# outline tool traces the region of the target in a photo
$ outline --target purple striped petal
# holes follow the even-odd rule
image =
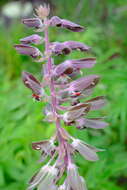
[[[23,24],[24,24],[28,27],[37,28],[38,29],[43,27],[43,25],[42,21],[38,18],[30,18],[28,19],[22,19]]]
[[[80,32],[84,30],[84,27],[81,26],[72,22],[65,19],[61,19],[57,16],[54,16],[50,19],[49,24],[50,22],[50,26],[55,26],[63,28],[66,28],[74,32]]]
[[[96,110],[102,108],[106,103],[105,97],[103,96],[99,96],[94,98],[93,98],[87,101],[86,102],[86,103],[90,103],[91,105],[91,110]]]
[[[27,55],[31,56],[32,58],[36,58],[42,55],[41,54],[41,53],[38,48],[32,46],[21,44],[13,46],[15,47],[15,48],[20,54]]]
[[[33,35],[20,39],[20,42],[24,44],[31,44],[29,43],[40,44],[42,41],[42,37],[36,34]]]

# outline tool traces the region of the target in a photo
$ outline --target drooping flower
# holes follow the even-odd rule
[[[45,190],[50,190],[53,185],[54,187],[54,180],[56,177],[58,173],[57,167],[56,169],[55,166],[51,166],[47,164],[48,165],[43,166],[39,172],[32,177],[29,183],[30,185],[29,184],[28,190],[32,190],[36,187],[38,187],[38,190],[47,189]]]
[[[74,32],[80,32],[84,30],[84,27],[74,23],[65,19],[62,19],[57,16],[53,16],[50,20],[49,22],[50,26],[55,26],[68,29]]]
[[[73,141],[71,145],[72,145],[74,149],[78,151],[85,159],[91,161],[95,161],[99,160],[99,158],[97,154],[97,152],[102,151],[103,151],[103,150],[96,148],[86,143],[85,142],[78,139],[73,139]]]
[[[84,186],[82,179],[79,175],[78,172],[77,168],[73,163],[69,163],[67,169],[67,181],[66,186],[68,190],[72,190],[70,189],[75,190],[87,190],[86,187],[87,186]]]
[[[14,45],[15,48],[20,54],[32,56],[30,57],[34,58],[39,58],[37,57],[42,56],[42,54],[38,48],[31,46],[23,44],[17,44],[19,45]]]
[[[38,44],[42,43],[43,39],[42,41],[42,37],[37,34],[33,34],[33,35],[25,37],[25,38],[20,39],[20,42],[23,44],[28,44],[33,43],[34,44]]]

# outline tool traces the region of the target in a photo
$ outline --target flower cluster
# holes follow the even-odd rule
[[[89,51],[90,47],[80,42],[73,41],[59,42],[50,42],[48,31],[49,27],[60,27],[76,32],[83,32],[84,27],[67,20],[54,16],[52,18],[48,18],[50,11],[49,6],[44,5],[36,9],[36,18],[24,19],[22,21],[27,27],[35,29],[38,32],[44,32],[44,36],[42,37],[36,34],[26,37],[19,41],[22,43],[14,46],[19,53],[30,56],[36,61],[40,62],[45,60],[46,64],[43,64],[43,78],[41,82],[36,79],[31,73],[24,71],[22,74],[22,78],[25,85],[28,88],[32,91],[32,96],[35,100],[48,102],[44,110],[45,120],[56,125],[56,131],[54,136],[50,139],[32,143],[32,148],[41,152],[41,157],[40,162],[47,160],[47,164],[40,169],[40,171],[35,174],[30,181],[28,189],[32,190],[36,188],[40,190],[44,189],[49,190],[87,190],[85,181],[79,174],[73,159],[74,154],[79,153],[87,160],[92,161],[96,161],[99,159],[97,153],[102,150],[94,147],[82,141],[71,136],[62,126],[61,121],[63,121],[66,126],[76,126],[77,129],[93,128],[94,129],[101,129],[106,127],[107,123],[103,121],[103,118],[89,118],[88,113],[92,110],[97,110],[101,108],[105,105],[105,97],[100,96],[87,100],[84,99],[91,95],[94,87],[99,83],[99,75],[89,75],[81,78],[81,69],[86,68],[92,68],[96,63],[96,59],[92,57],[77,59],[67,60],[57,65],[55,65],[53,57],[64,54],[65,56],[73,51],[71,50],[79,50],[83,52]],[[41,44],[42,42],[45,46],[45,52],[43,53],[36,47],[29,45],[32,44]],[[59,185],[62,177],[63,184]],[[50,94],[46,92],[48,86]]]

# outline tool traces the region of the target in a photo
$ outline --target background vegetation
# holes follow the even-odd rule
[[[85,177],[90,190],[127,190],[127,120],[126,122],[127,115],[127,26],[127,0],[68,0],[52,0],[52,13],[64,18],[66,18],[86,26],[86,32],[80,33],[73,33],[66,30],[54,29],[51,32],[51,40],[63,41],[68,40],[78,40],[92,46],[92,55],[97,57],[98,64],[91,71],[101,75],[101,81],[94,93],[100,95],[106,95],[108,100],[108,104],[99,114],[108,116],[109,127],[104,130],[96,130],[78,131],[74,128],[68,128],[71,134],[99,147],[106,149],[105,152],[100,153],[100,161],[93,163],[86,161],[80,157],[76,157],[76,161],[80,169],[81,174]],[[16,19],[12,20],[10,25],[7,21],[3,21],[3,16],[1,16],[0,27],[0,102],[0,190],[24,190],[27,186],[27,182],[31,176],[42,165],[36,162],[39,158],[39,153],[31,149],[31,142],[41,140],[50,137],[54,130],[54,126],[42,121],[43,116],[42,109],[43,104],[32,101],[30,91],[23,86],[20,76],[22,70],[26,70],[35,74],[41,79],[40,71],[41,65],[37,63],[32,63],[31,59],[25,56],[21,56],[13,49],[13,44],[18,43],[18,39],[32,33],[32,30],[28,30]],[[69,57],[75,57],[84,56],[74,51]],[[57,64],[66,58],[63,56],[56,60]],[[3,5],[6,1],[1,1],[1,10]],[[89,71],[84,71],[84,74],[88,73]]]

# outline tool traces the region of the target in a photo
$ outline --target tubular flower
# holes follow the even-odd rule
[[[62,55],[62,54],[66,55],[70,53],[71,53],[72,50],[79,50],[83,52],[91,50],[90,49],[90,47],[80,42],[72,41],[65,41],[67,42],[59,43],[61,42],[56,42],[50,43],[50,48],[53,54],[54,53],[56,55]]]
[[[49,139],[31,143],[34,150],[40,151],[41,155],[40,162],[47,161],[47,164],[42,166],[42,168],[30,179],[28,190],[35,190],[33,189],[42,190],[87,190],[85,180],[79,175],[77,167],[74,162],[74,155],[78,153],[87,160],[92,161],[100,160],[97,153],[103,150],[92,146],[83,141],[76,139],[69,134],[62,126],[63,123],[67,126],[74,126],[78,129],[85,129],[89,128],[96,129],[100,129],[105,128],[108,124],[101,118],[92,118],[88,117],[89,111],[97,110],[103,107],[106,102],[104,96],[99,96],[88,99],[92,94],[94,88],[98,84],[100,77],[94,74],[81,77],[81,70],[87,68],[92,68],[96,63],[96,58],[92,57],[88,57],[77,59],[72,59],[66,60],[59,64],[55,64],[53,56],[70,54],[74,50],[79,50],[82,52],[86,52],[90,50],[90,47],[81,42],[74,41],[56,42],[49,42],[49,27],[59,27],[68,29],[74,32],[80,32],[84,30],[84,27],[67,20],[55,16],[48,18],[50,14],[50,6],[45,4],[36,9],[36,18],[24,19],[22,21],[25,25],[31,28],[37,29],[37,31],[44,33],[44,38],[36,34],[20,39],[21,44],[13,46],[19,53],[30,56],[35,59],[36,62],[44,62],[41,71],[42,80],[41,82],[31,73],[24,71],[22,73],[22,79],[25,86],[32,91],[32,97],[38,101],[45,101],[45,107],[43,110],[43,114],[45,117],[44,121],[52,125],[54,123],[56,127],[55,135]],[[28,44],[39,44],[43,42],[44,48],[44,54],[37,48]]]
[[[35,47],[23,44],[18,44],[20,45],[16,45],[14,46],[15,48],[20,54],[27,55],[31,56],[33,58],[37,58],[42,55],[38,48],[35,48]]]
[[[43,27],[43,25],[42,21],[38,18],[32,18],[28,19],[24,19],[22,20],[23,24],[25,24],[27,27],[34,28],[38,29]]]
[[[54,26],[68,29],[74,32],[80,32],[84,30],[84,27],[79,25],[67,20],[63,19],[61,19],[57,16],[54,16],[50,19],[49,24],[50,22],[50,26]]]
[[[53,71],[54,72],[54,76],[58,77],[64,74],[68,75],[71,74],[77,70],[85,68],[89,68],[93,67],[96,62],[96,59],[94,58],[84,58],[84,59],[68,60],[56,66]]]
[[[36,34],[33,34],[33,35],[20,39],[20,42],[24,44],[30,44],[31,43],[36,44],[40,44],[42,41],[42,37]]]

